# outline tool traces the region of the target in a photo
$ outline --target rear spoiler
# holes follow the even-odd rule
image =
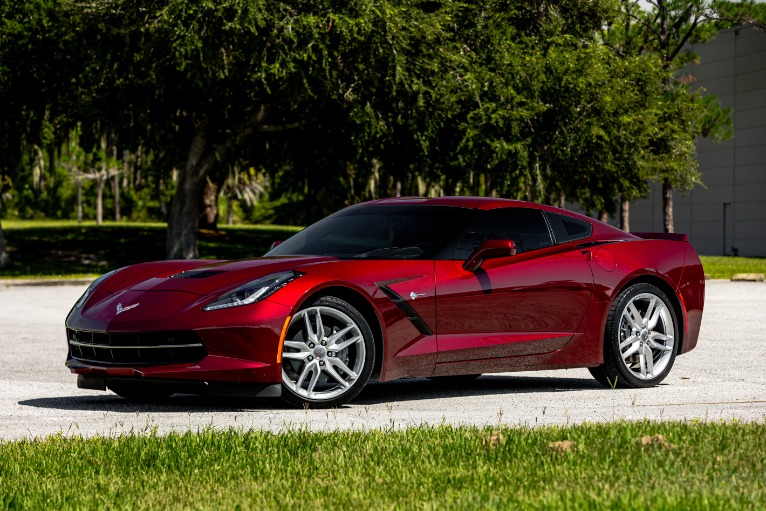
[[[675,241],[688,242],[688,237],[686,234],[668,233],[646,233],[632,232],[633,235],[645,239],[654,239]]]

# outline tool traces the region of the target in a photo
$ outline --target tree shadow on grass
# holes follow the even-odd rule
[[[434,381],[427,379],[411,379],[369,384],[346,408],[385,403],[463,397],[478,397],[504,394],[509,396],[521,394],[584,391],[604,388],[593,380],[578,378],[566,378],[523,376],[485,375],[475,380],[457,383],[448,380]],[[19,401],[20,405],[41,408],[77,411],[96,411],[126,413],[158,413],[263,412],[295,409],[279,399],[207,396],[184,394],[176,394],[162,401],[145,403],[128,401],[111,393],[100,395],[48,397]]]

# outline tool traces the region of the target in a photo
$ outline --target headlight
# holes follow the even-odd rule
[[[203,310],[208,311],[240,306],[250,304],[264,299],[303,274],[291,271],[287,271],[273,274],[260,278],[237,288],[221,296],[214,301],[203,308]]]
[[[99,277],[91,283],[88,287],[85,292],[76,303],[75,306],[77,309],[81,308],[95,289],[100,284],[107,278],[116,272],[117,270],[115,269]]]

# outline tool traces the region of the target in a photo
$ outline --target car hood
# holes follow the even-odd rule
[[[173,274],[149,277],[124,288],[134,291],[176,291],[204,295],[233,288],[270,274],[291,270],[298,271],[315,264],[337,262],[336,258],[325,256],[290,256],[286,257],[277,257],[259,258],[235,261],[218,261],[206,262],[200,261],[201,265],[190,268],[184,268]]]

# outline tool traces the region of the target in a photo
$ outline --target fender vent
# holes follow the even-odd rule
[[[406,300],[406,299],[385,285],[380,285],[379,288],[402,312],[407,318],[417,329],[422,335],[433,335],[433,331],[429,327],[422,318]]]

